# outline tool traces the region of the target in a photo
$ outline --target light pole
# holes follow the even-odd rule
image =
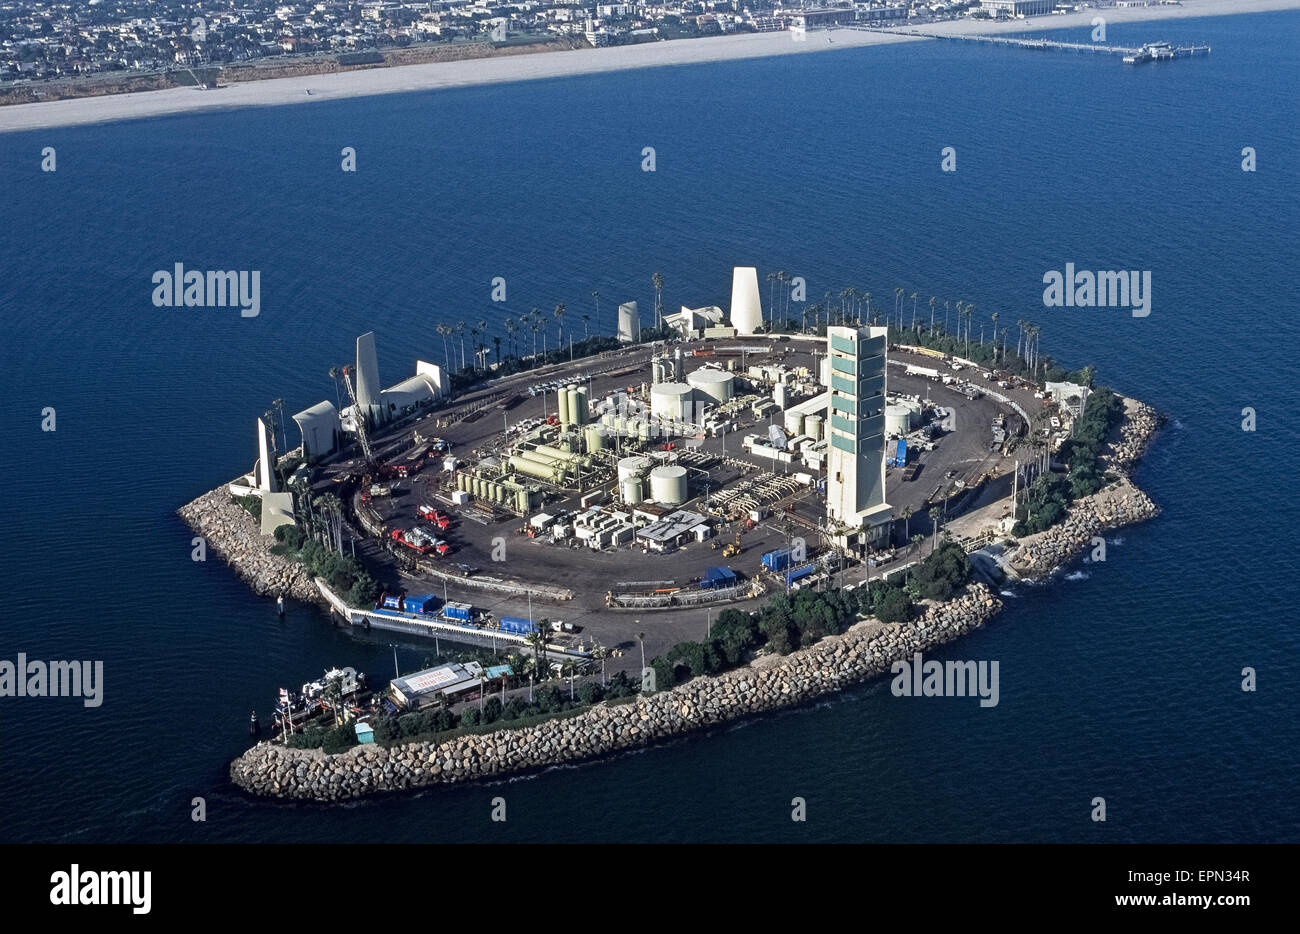
[[[395,678],[400,678],[400,672],[397,657],[396,644],[390,643],[389,645],[393,650]]]

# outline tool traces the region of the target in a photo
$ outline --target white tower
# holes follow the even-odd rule
[[[761,306],[756,267],[734,267],[731,299],[730,316],[731,324],[736,330],[738,335],[753,335],[763,323],[763,314]]]
[[[356,390],[358,406],[361,410],[358,414],[367,419],[370,424],[376,426],[387,421],[382,403],[382,388],[379,380],[375,336],[373,332],[367,332],[356,339]]]
[[[827,328],[827,350],[830,363],[827,468],[827,520],[848,529],[838,538],[845,547],[856,551],[886,536],[893,513],[885,498],[885,424],[887,327],[842,327]]]

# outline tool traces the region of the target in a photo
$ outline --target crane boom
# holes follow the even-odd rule
[[[361,409],[351,379],[350,367],[345,366],[341,369],[346,389],[354,409],[358,440],[362,449],[364,459],[368,465],[376,464],[366,431],[366,414]]]

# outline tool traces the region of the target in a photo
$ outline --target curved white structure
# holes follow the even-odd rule
[[[752,335],[763,323],[763,315],[761,306],[757,272],[756,267],[734,267],[733,274],[730,314],[731,326],[735,328],[738,335]]]
[[[620,484],[627,479],[641,476],[652,468],[652,461],[644,456],[634,455],[620,459],[617,466],[617,477]]]

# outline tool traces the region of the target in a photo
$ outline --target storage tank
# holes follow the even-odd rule
[[[651,363],[652,367],[652,383],[656,385],[667,381],[667,377],[665,361],[661,358],[657,357],[652,359]]]
[[[665,465],[653,469],[650,474],[650,498],[656,502],[665,505],[680,505],[686,501],[688,492],[687,471],[685,467],[678,465]]]
[[[700,401],[712,400],[718,404],[722,404],[730,400],[734,394],[734,386],[735,378],[733,374],[722,370],[710,368],[702,368],[690,374],[687,378],[687,384],[698,392]]]
[[[529,497],[527,489],[522,489],[517,490],[515,506],[516,510],[522,514],[526,514],[529,510]]]
[[[459,473],[456,478],[456,484],[458,489],[462,491],[466,491],[469,489],[468,485],[469,479],[467,474],[463,473]]]
[[[509,459],[510,464],[516,471],[525,475],[553,482],[559,482],[563,475],[562,468],[548,465],[529,460],[516,455]]]
[[[914,425],[916,413],[910,405],[903,403],[887,405],[885,412],[885,429],[887,433],[901,436],[909,433]]]
[[[805,419],[802,413],[795,411],[787,411],[784,416],[784,427],[786,434],[792,437],[802,435],[805,430]]]
[[[585,387],[578,387],[576,392],[571,392],[571,405],[573,412],[573,424],[577,426],[583,426],[587,424],[589,418],[588,395]]]
[[[652,466],[650,459],[643,456],[628,456],[619,460],[617,467],[617,477],[620,484],[629,478],[641,476],[650,470]]]
[[[651,415],[662,418],[689,421],[691,417],[692,400],[694,391],[691,386],[685,383],[670,382],[658,384],[651,387]]]
[[[823,416],[815,414],[810,414],[804,419],[803,432],[815,441],[822,440],[822,434]]]
[[[774,386],[773,393],[773,400],[778,407],[783,410],[787,408],[788,404],[789,391],[786,383],[779,383]]]
[[[643,485],[639,477],[631,476],[620,482],[620,488],[622,501],[628,505],[636,505],[642,502],[643,498]]]
[[[566,387],[562,387],[558,390],[557,397],[558,401],[557,406],[557,413],[561,425],[567,425],[569,422],[569,389]]]
[[[594,424],[586,427],[584,434],[588,451],[596,451],[604,449],[606,442],[606,438],[600,427]]]
[[[638,427],[637,436],[638,440],[643,441],[647,441],[650,439],[651,431],[651,425],[649,421],[644,421],[639,423]]]

